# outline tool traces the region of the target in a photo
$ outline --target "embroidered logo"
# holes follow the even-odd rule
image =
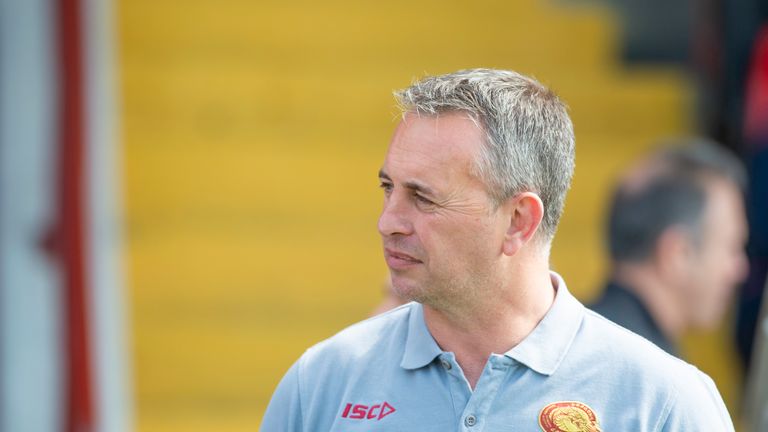
[[[359,420],[376,420],[378,421],[391,414],[397,410],[387,402],[383,402],[383,403],[372,405],[371,406],[359,404],[347,403],[341,417],[344,418]]]
[[[539,425],[544,432],[602,432],[595,414],[593,410],[585,404],[580,402],[566,401],[562,401],[547,405],[541,412],[539,416]]]

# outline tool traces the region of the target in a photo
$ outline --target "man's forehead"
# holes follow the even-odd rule
[[[743,198],[738,185],[729,179],[723,178],[711,177],[704,182],[707,199],[705,206],[706,211],[710,219],[713,219],[713,224],[718,226],[740,224],[745,220],[745,214]]]
[[[456,112],[437,115],[422,115],[410,113],[405,116],[398,126],[389,145],[384,166],[395,164],[399,166],[416,165],[432,165],[449,168],[448,164],[453,165],[466,165],[468,161],[474,161],[483,143],[483,132],[476,124],[463,113]]]

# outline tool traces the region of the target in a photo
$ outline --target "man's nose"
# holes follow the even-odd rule
[[[395,235],[395,234],[408,235],[413,232],[413,226],[409,216],[409,211],[408,204],[406,199],[392,194],[385,200],[382,212],[378,221],[378,230],[383,237]]]

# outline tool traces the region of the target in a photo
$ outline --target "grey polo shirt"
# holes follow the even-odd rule
[[[285,375],[274,394],[264,417],[261,430],[265,432],[294,431],[440,431],[594,432],[693,431],[733,431],[733,425],[712,380],[694,367],[666,353],[648,341],[588,310],[570,294],[561,278],[553,272],[552,279],[557,291],[554,303],[543,319],[523,341],[506,353],[491,355],[474,390],[469,385],[453,353],[442,351],[427,329],[421,304],[410,303],[352,326],[307,350]]]

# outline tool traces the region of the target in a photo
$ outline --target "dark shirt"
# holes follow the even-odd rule
[[[649,340],[670,354],[678,357],[676,347],[663,333],[642,301],[631,291],[611,281],[605,289],[602,295],[596,302],[589,306],[592,310],[616,323]]]

